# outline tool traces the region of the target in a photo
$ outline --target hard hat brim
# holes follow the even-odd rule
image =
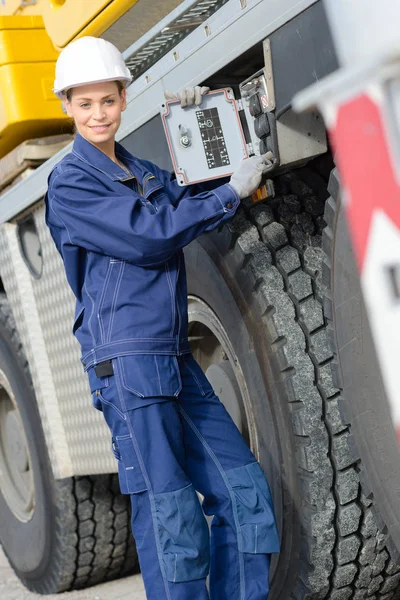
[[[53,88],[53,93],[61,100],[63,100],[65,96],[65,92],[71,89],[97,83],[104,83],[112,81],[121,81],[126,89],[132,81],[132,77],[129,78],[121,76],[122,77],[116,77],[100,79],[96,79],[91,81],[86,81],[81,83],[77,83],[69,85],[63,87],[63,89],[59,89],[56,87]]]

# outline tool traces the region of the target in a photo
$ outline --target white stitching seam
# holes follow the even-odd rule
[[[114,409],[123,420],[126,420],[126,418],[124,414],[112,403],[104,399],[104,398],[101,392],[98,395],[102,402],[107,405]],[[115,439],[122,439],[124,438],[120,438],[116,437]]]
[[[205,392],[202,386],[201,385],[199,380],[191,367],[186,363],[186,367],[192,375],[196,382],[199,388],[202,395],[204,396],[205,394]]]
[[[131,387],[127,385],[126,380],[125,369],[123,364],[122,361],[118,361],[120,365],[121,371],[121,381],[126,390],[133,392],[136,395],[144,399],[144,395],[138,391]]]
[[[109,261],[100,297],[97,316],[99,324],[100,334],[101,343],[105,343],[103,322],[101,314],[102,309],[104,300],[105,300],[106,290],[108,286],[111,276],[111,272],[113,268],[113,264],[109,259]]]
[[[158,366],[157,359],[156,355],[153,355],[158,377],[160,393],[161,397],[163,395],[162,388],[161,380]]]
[[[111,312],[107,337],[107,341],[110,341],[112,330],[115,314],[115,308],[116,302],[119,292],[123,275],[125,268],[126,263],[121,261],[120,265],[120,269],[117,280],[110,311]]]
[[[171,276],[168,264],[168,262],[165,263],[165,268],[167,279],[168,285],[170,290],[171,308],[171,326],[170,335],[173,336],[175,325],[175,317],[176,319],[175,310],[175,296],[173,288]]]
[[[95,339],[91,322],[91,320],[93,317],[95,304],[93,299],[89,292],[85,281],[83,288],[86,289],[87,296],[88,296],[91,302],[92,306],[92,308],[90,316],[88,320],[88,328],[92,338],[92,342],[94,346],[95,344]]]
[[[199,440],[210,456],[217,468],[228,490],[231,500],[236,529],[238,549],[240,586],[240,600],[245,600],[245,590],[244,567],[244,559],[239,547],[240,523],[238,517],[236,499],[232,486],[231,486],[223,468],[213,451],[207,442],[183,408],[179,405],[179,410]]]

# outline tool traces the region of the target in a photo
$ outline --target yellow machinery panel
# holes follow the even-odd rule
[[[63,130],[67,132],[69,128],[69,120],[63,112],[61,104],[52,92],[55,64],[58,54],[49,40],[41,17],[15,16],[0,17],[0,158],[27,139],[57,133]]]
[[[73,38],[85,35],[99,36],[114,22],[139,0],[55,0],[47,0],[44,6],[43,17],[46,29],[48,34],[57,48],[61,49],[67,45]]]
[[[0,0],[0,15],[37,15],[42,17],[48,35],[56,48],[60,50],[77,37],[88,35],[99,36],[139,0],[38,0],[21,2],[21,0],[5,0],[3,5]]]

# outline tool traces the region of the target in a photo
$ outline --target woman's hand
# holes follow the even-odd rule
[[[203,86],[196,86],[194,87],[184,88],[175,93],[168,91],[166,91],[164,95],[166,100],[180,100],[182,109],[187,106],[200,105],[202,102],[202,96],[209,92],[210,88]]]
[[[268,172],[273,167],[273,156],[271,152],[265,154],[260,156],[254,156],[247,159],[243,159],[240,163],[238,167],[232,175],[229,183],[235,190],[241,199],[251,196],[251,194],[257,190],[261,182],[262,176]]]

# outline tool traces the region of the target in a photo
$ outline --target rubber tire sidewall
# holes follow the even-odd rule
[[[363,299],[358,273],[349,234],[343,202],[337,198],[335,220],[333,224],[333,238],[331,262],[331,284],[334,338],[334,349],[338,358],[339,378],[343,393],[342,410],[345,420],[350,423],[352,436],[356,446],[355,451],[362,461],[360,475],[365,495],[373,494],[375,513],[381,530],[385,524],[396,547],[392,558],[398,559],[400,548],[400,465],[398,445],[391,417],[389,404],[385,392]]]
[[[53,497],[53,478],[40,418],[34,393],[28,377],[23,368],[22,361],[10,339],[10,333],[5,327],[3,322],[0,322],[0,364],[11,385],[19,411],[29,449],[35,489],[35,505],[33,515],[28,522],[22,523],[10,510],[0,490],[0,542],[9,560],[20,579],[25,582],[39,580],[49,572],[49,564],[52,559],[54,548],[55,526],[55,503]]]
[[[245,270],[241,271],[233,252],[230,252],[223,240],[223,234],[213,232],[192,243],[185,250],[188,290],[188,294],[199,297],[210,306],[221,322],[228,335],[242,369],[250,394],[251,401],[250,418],[254,419],[258,435],[257,456],[270,484],[281,541],[281,552],[272,565],[270,600],[287,600],[295,587],[295,580],[299,572],[300,530],[300,520],[296,511],[301,503],[296,473],[294,444],[284,390],[280,383],[280,368],[268,342],[268,333],[262,325],[262,308],[258,306],[250,285],[246,278]]]

